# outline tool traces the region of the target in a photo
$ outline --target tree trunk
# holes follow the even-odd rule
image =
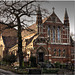
[[[22,42],[21,29],[20,19],[17,15],[18,28],[18,50],[19,62],[19,67],[22,67],[23,57],[22,46]]]

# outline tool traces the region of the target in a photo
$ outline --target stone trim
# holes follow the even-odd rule
[[[41,38],[46,38],[44,37],[38,37]]]
[[[53,23],[53,21],[47,21],[45,22],[49,22]],[[60,22],[54,22],[56,23],[63,24]]]
[[[44,56],[51,56],[51,54],[47,55]]]
[[[67,57],[62,57],[56,56],[52,56],[52,58],[65,58]]]
[[[37,45],[47,45],[44,43],[37,43]]]
[[[72,59],[73,62],[75,59]]]
[[[55,43],[52,42],[51,44],[55,44],[66,45],[70,45],[70,43],[57,43],[53,42]]]

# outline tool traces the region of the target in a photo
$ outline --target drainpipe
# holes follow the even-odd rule
[[[47,44],[48,56],[48,63],[49,61],[49,52],[48,48],[49,36],[47,39]]]

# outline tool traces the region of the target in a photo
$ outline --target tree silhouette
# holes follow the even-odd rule
[[[18,36],[17,34],[18,38],[18,49],[19,63],[20,67],[22,67],[23,58],[22,45],[22,39],[21,32],[24,27],[27,27],[27,30],[31,31],[33,30],[29,29],[27,23],[26,25],[26,21],[27,21],[29,20],[25,19],[26,15],[27,17],[31,17],[31,15],[37,15],[35,13],[36,9],[36,5],[33,4],[37,1],[33,0],[31,1],[1,1],[0,4],[0,24],[3,24],[7,26],[1,30],[3,30],[8,28],[12,28],[17,27],[18,29]],[[45,9],[43,10],[44,9],[41,9],[46,12],[44,13],[47,13]],[[45,17],[45,14],[44,15]]]

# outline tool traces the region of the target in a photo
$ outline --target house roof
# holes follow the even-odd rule
[[[17,30],[14,28],[5,29],[7,27],[6,25],[0,24],[0,34],[2,30],[2,36],[6,36],[7,37],[7,36],[14,36],[17,37]],[[3,30],[4,29],[4,30]]]
[[[7,26],[6,25],[0,24],[0,35],[2,32],[2,39],[6,50],[7,49],[8,49],[12,47],[16,44],[17,44],[17,30],[14,28],[10,29],[12,28],[6,29]]]

